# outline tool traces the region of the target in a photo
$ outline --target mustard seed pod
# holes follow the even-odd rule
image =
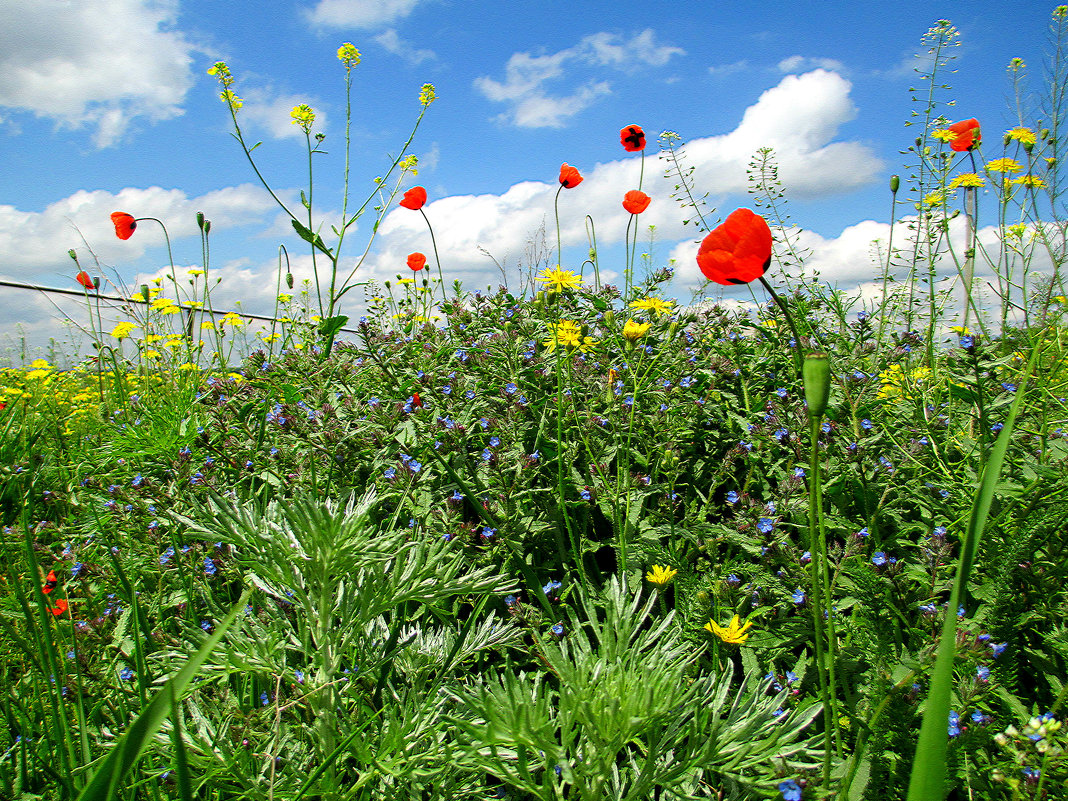
[[[827,353],[818,352],[806,355],[802,370],[804,389],[807,406],[810,419],[820,419],[825,414],[829,399],[830,387],[830,368]]]
[[[889,182],[890,190],[892,194],[896,195],[899,189],[900,185],[900,177],[896,174],[891,176]]]

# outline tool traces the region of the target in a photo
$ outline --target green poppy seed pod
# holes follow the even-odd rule
[[[830,369],[828,355],[820,352],[808,354],[804,361],[802,372],[805,396],[810,419],[820,419],[825,414],[829,399],[830,385]]]
[[[196,212],[196,220],[199,228],[202,230],[204,229],[205,221],[205,216],[203,212]]]
[[[143,300],[147,304],[150,298],[149,288],[147,284],[142,284],[140,287],[140,294]]]
[[[288,289],[292,289],[294,285],[294,279],[291,273],[287,272],[286,277],[286,282]]]
[[[68,252],[69,257],[77,263],[77,258],[76,251],[73,249],[69,249]]]
[[[387,279],[384,283],[385,287],[387,290],[391,288],[391,282]]]
[[[100,277],[94,275],[93,280],[94,289],[99,290],[100,284]]]
[[[891,192],[896,195],[899,190],[900,184],[900,177],[896,174],[891,176],[889,184]]]
[[[210,232],[211,226],[211,221],[209,220],[205,220],[203,228],[204,233],[207,234]]]

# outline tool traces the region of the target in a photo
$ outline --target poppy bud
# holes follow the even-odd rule
[[[196,218],[198,226],[203,231],[205,222],[205,217],[203,213],[198,211],[196,214]]]
[[[68,250],[68,254],[77,264],[77,257],[76,252],[73,248]]]
[[[609,309],[603,313],[603,317],[605,322],[608,327],[612,327],[614,324],[615,315],[613,310]]]
[[[294,279],[291,273],[287,272],[286,277],[286,283],[288,288],[292,289],[294,285]]]
[[[1042,128],[1039,133],[1041,139],[1045,140],[1049,138],[1050,134],[1050,129],[1046,128]]]
[[[900,183],[900,177],[897,175],[892,175],[890,178],[890,191],[896,195],[899,189]]]
[[[206,220],[204,221],[203,230],[205,234],[209,234],[211,226],[211,222],[210,220]]]
[[[830,373],[829,360],[826,353],[810,353],[805,358],[802,370],[804,389],[810,419],[820,419],[824,414],[828,404],[830,388]]]
[[[142,284],[140,287],[140,294],[143,300],[146,304],[149,303],[150,297],[149,288],[147,284]]]

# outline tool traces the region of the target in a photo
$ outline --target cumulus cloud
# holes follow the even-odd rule
[[[181,114],[184,97],[193,84],[191,64],[195,46],[173,28],[179,8],[173,0],[80,0],[77,4],[55,0],[7,0],[0,4],[0,106],[48,118],[70,128],[91,127],[96,145],[103,148],[119,141],[133,121],[141,117],[155,122]]]
[[[401,57],[412,64],[418,64],[426,60],[435,58],[436,54],[432,50],[416,48],[406,41],[401,39],[394,28],[390,28],[377,35],[373,39],[388,52]]]
[[[304,139],[304,131],[294,123],[290,113],[294,107],[303,103],[313,107],[316,117],[312,133],[325,132],[327,128],[327,118],[321,103],[317,103],[313,98],[290,94],[273,95],[270,91],[251,89],[244,96],[244,104],[241,110],[242,120],[251,120],[274,138],[278,139],[291,138]]]
[[[311,24],[321,27],[364,29],[372,29],[387,26],[410,15],[421,0],[320,0],[314,7],[305,11],[306,16]]]
[[[134,237],[124,242],[116,239],[110,217],[111,211],[124,210],[138,217],[155,217],[165,221],[172,240],[198,234],[194,215],[201,210],[211,220],[216,231],[259,222],[276,204],[262,188],[248,184],[213,191],[192,199],[180,190],[156,187],[123,189],[117,193],[82,190],[37,212],[26,212],[9,205],[0,205],[0,264],[4,265],[4,277],[16,280],[37,280],[58,274],[73,275],[75,269],[67,254],[68,249],[75,248],[82,258],[91,258],[89,248],[105,263],[128,263],[143,257],[147,248],[160,245],[161,235],[151,222],[141,223]]]
[[[659,67],[668,63],[673,56],[685,54],[682,49],[658,43],[654,32],[648,29],[627,39],[621,35],[602,32],[586,36],[574,47],[548,54],[534,55],[529,52],[514,53],[506,64],[504,80],[483,76],[476,79],[473,85],[489,100],[507,104],[510,108],[498,118],[521,127],[562,127],[568,119],[588,107],[599,97],[611,92],[611,83],[597,76],[590,78],[572,91],[551,93],[546,85],[566,79],[576,68],[602,73],[606,70],[630,72],[643,67]]]

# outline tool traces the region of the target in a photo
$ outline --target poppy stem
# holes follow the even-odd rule
[[[801,353],[802,344],[799,332],[793,317],[784,301],[773,288],[762,274],[759,278],[761,283],[783,313],[787,323],[794,336],[795,342],[795,346],[792,351],[798,376],[802,374],[803,359]]]
[[[560,224],[558,208],[558,201],[564,185],[560,185],[554,199],[554,213],[556,230],[558,258],[557,268],[562,269],[562,243],[560,231]]]
[[[442,301],[444,301],[446,292],[441,265],[433,229],[422,207],[419,210],[427,223],[431,238],[434,255],[439,273],[439,279],[442,289]]]

